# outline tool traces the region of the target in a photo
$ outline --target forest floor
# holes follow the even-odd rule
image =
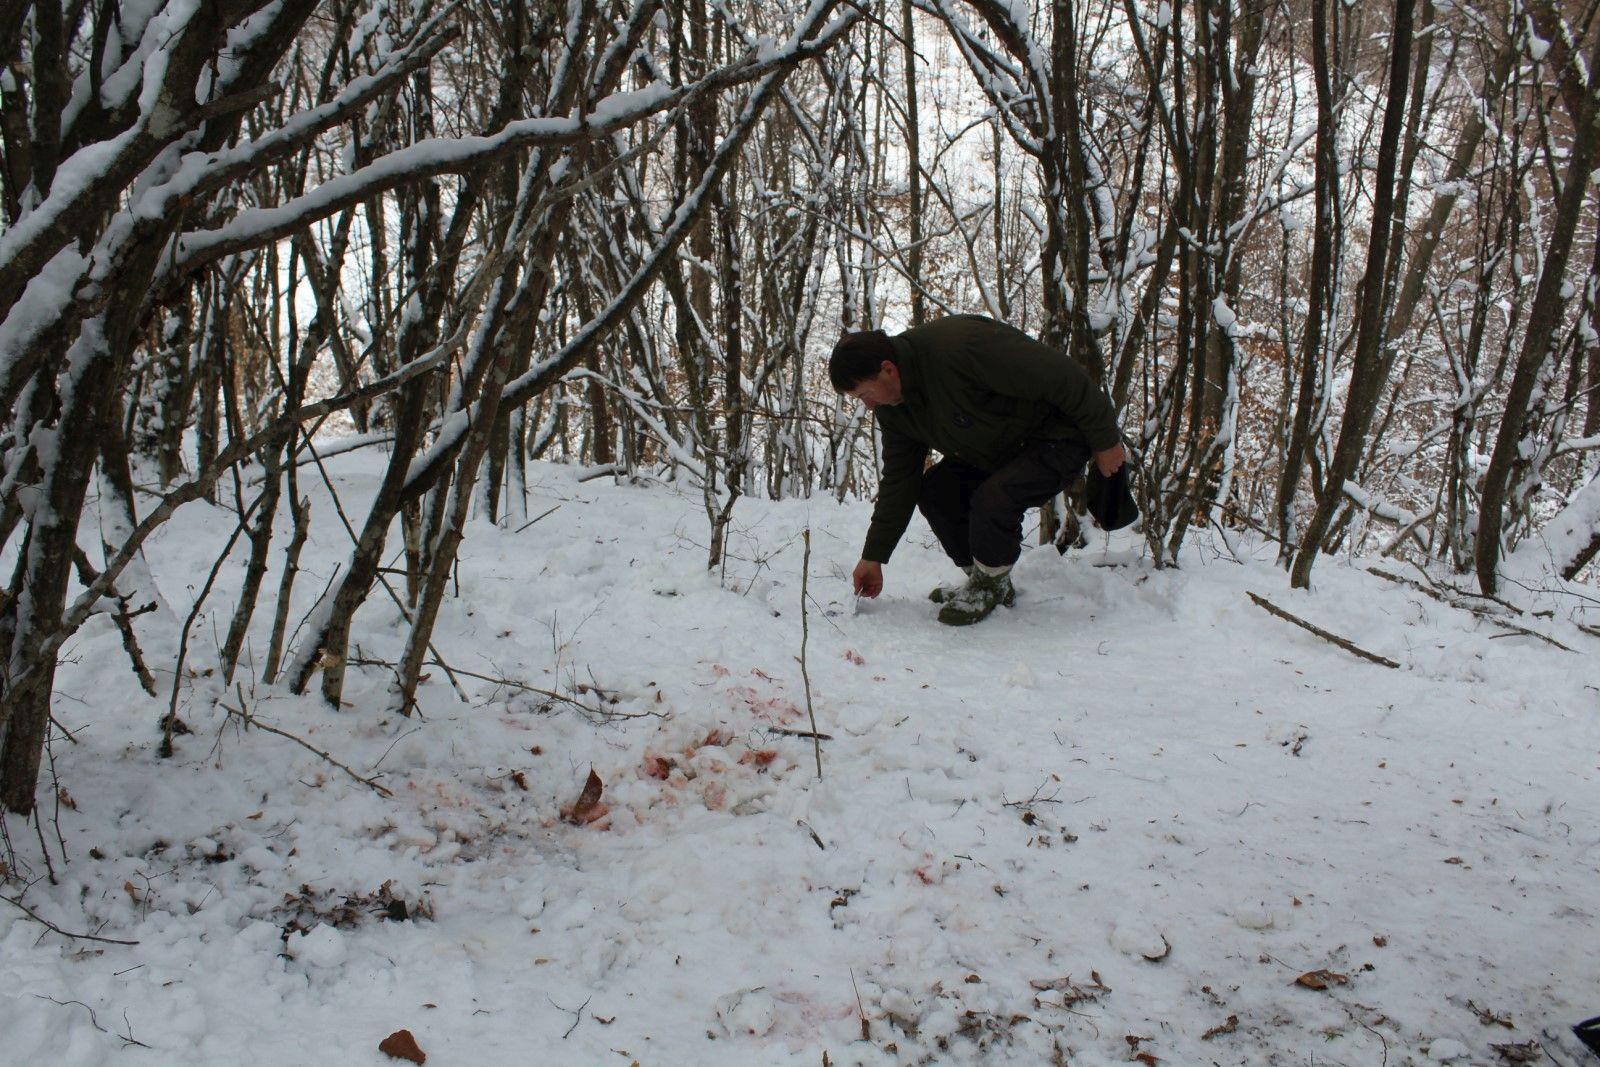
[[[0,902],[0,1062],[19,1064],[384,1064],[379,1041],[407,1028],[433,1064],[1329,1064],[1537,1062],[1539,1028],[1600,1013],[1600,642],[1575,624],[1600,624],[1594,588],[1511,592],[1525,614],[1498,617],[1574,649],[1568,652],[1366,570],[1429,581],[1399,561],[1320,561],[1312,594],[1291,592],[1269,546],[1196,536],[1179,569],[1153,570],[1131,547],[1028,551],[1017,570],[1018,605],[971,629],[940,627],[926,590],[954,576],[919,517],[895,556],[880,600],[856,602],[848,585],[870,504],[740,501],[725,574],[705,572],[705,514],[696,495],[578,480],[572,468],[535,466],[524,522],[472,525],[434,640],[467,697],[435,666],[412,719],[387,711],[388,668],[352,666],[342,711],[261,683],[252,661],[226,689],[214,669],[243,565],[237,548],[192,633],[175,758],[157,758],[178,626],[233,523],[231,511],[189,504],[152,544],[148,560],[171,608],[137,620],[162,696],[140,691],[110,621],[97,617],[67,649],[54,714],[76,741],[54,740],[40,828],[8,820],[28,908],[62,929],[136,944],[67,939]],[[342,527],[320,520],[297,585],[296,620],[349,555]],[[407,628],[381,590],[356,619],[361,658],[397,659]],[[376,485],[383,456],[355,454],[330,463],[352,516]],[[1250,591],[1401,666],[1366,662],[1252,604]],[[810,698],[824,740],[818,780],[808,713],[801,668],[803,583]],[[305,741],[351,772],[277,733],[242,726],[239,711]],[[567,821],[593,769],[604,792]],[[251,634],[251,660],[259,659],[271,624],[264,609]],[[811,529],[810,575],[802,582],[803,529]],[[312,491],[314,514],[329,519],[327,493]]]

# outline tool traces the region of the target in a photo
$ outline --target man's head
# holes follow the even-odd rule
[[[834,388],[861,401],[870,411],[881,405],[897,405],[903,398],[900,375],[895,351],[886,333],[880,330],[846,333],[834,348],[829,361],[829,375]]]

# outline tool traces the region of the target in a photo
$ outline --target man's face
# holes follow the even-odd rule
[[[886,360],[881,364],[879,372],[875,377],[863,380],[852,389],[847,391],[848,395],[860,401],[870,412],[882,405],[899,405],[903,399],[901,381],[896,364]]]

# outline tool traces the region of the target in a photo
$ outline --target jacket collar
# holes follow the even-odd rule
[[[903,393],[912,393],[919,397],[924,395],[924,388],[922,360],[919,354],[904,334],[890,335],[889,339],[896,352],[896,363],[899,371]]]

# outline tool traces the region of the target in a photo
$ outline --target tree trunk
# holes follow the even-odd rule
[[[1295,588],[1309,588],[1311,568],[1322,548],[1323,538],[1344,498],[1343,486],[1354,472],[1365,445],[1365,439],[1382,390],[1383,291],[1389,253],[1398,145],[1405,113],[1411,55],[1413,0],[1397,0],[1395,7],[1387,101],[1374,180],[1376,184],[1366,267],[1358,293],[1359,321],[1351,377],[1338,443],[1326,474],[1323,491],[1295,558],[1290,579]]]
[[[1494,596],[1498,587],[1498,567],[1503,549],[1501,541],[1510,479],[1519,454],[1535,385],[1550,353],[1561,315],[1566,269],[1583,209],[1596,152],[1596,96],[1600,91],[1600,35],[1596,35],[1594,49],[1589,58],[1589,78],[1580,115],[1575,125],[1569,161],[1539,281],[1487,471],[1484,476],[1474,551],[1476,573],[1482,593]]]

